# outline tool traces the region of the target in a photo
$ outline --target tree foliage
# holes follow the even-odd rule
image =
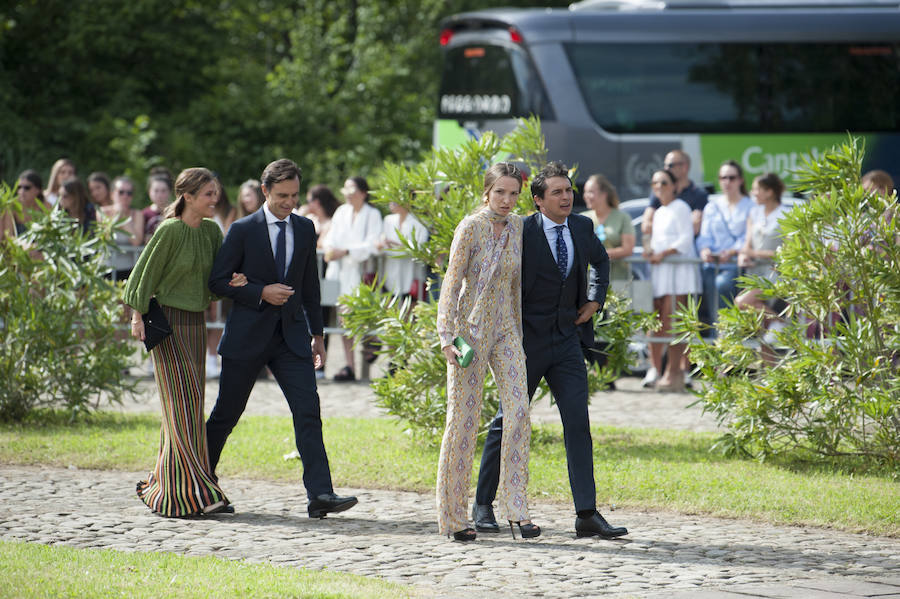
[[[116,325],[122,316],[118,288],[102,275],[109,270],[105,263],[112,243],[114,222],[107,221],[99,226],[90,237],[81,234],[80,226],[62,210],[48,210],[33,220],[24,236],[0,240],[0,382],[0,420],[19,420],[38,407],[62,405],[74,415],[98,404],[102,393],[111,401],[117,401],[132,387],[123,380],[123,372],[133,351],[131,344],[116,338]],[[16,209],[15,194],[7,185],[0,185],[0,213]]]
[[[174,171],[201,164],[217,171],[228,185],[258,175],[273,158],[289,156],[304,168],[305,182],[337,184],[349,175],[373,173],[384,160],[400,161],[415,160],[430,146],[440,72],[439,21],[448,15],[487,6],[479,0],[286,0],[155,0],[71,2],[64,0],[22,0],[0,8],[0,140],[0,179],[9,180],[26,167],[49,173],[49,165],[62,155],[74,159],[81,173],[102,169],[113,175],[128,171],[140,179],[148,161],[165,163]],[[152,138],[135,156],[133,125]],[[530,0],[523,4],[546,4]]]
[[[400,236],[407,255],[425,264],[435,276],[429,286],[443,277],[454,232],[462,218],[480,207],[484,172],[487,166],[500,160],[512,160],[524,165],[530,174],[537,172],[547,160],[543,136],[537,119],[521,120],[516,129],[502,138],[489,133],[479,140],[470,140],[458,149],[434,149],[420,162],[413,164],[387,163],[375,176],[373,189],[374,203],[384,205],[392,201],[403,205],[429,229],[431,235],[425,243]],[[344,324],[358,340],[375,330],[393,370],[391,376],[373,381],[372,387],[380,405],[407,423],[412,432],[430,442],[438,441],[446,416],[446,359],[442,353],[436,327],[437,302],[405,302],[377,289],[373,286],[361,286],[355,293],[340,300],[348,309],[344,315]],[[647,326],[653,316],[633,313],[624,301],[611,296],[606,317],[595,315],[595,327],[598,337],[608,342],[609,359],[605,367],[591,367],[589,382],[593,392],[618,377],[632,362],[627,342],[640,327]],[[493,380],[488,375],[483,398],[482,424],[486,424],[497,412],[499,401]],[[520,194],[516,212],[524,215],[535,209],[527,183]],[[548,393],[547,387],[542,385],[538,398]]]
[[[796,205],[781,221],[784,243],[775,257],[779,280],[774,283],[753,276],[740,279],[747,288],[761,290],[763,298],[782,298],[788,306],[781,315],[788,326],[775,334],[778,356],[773,366],[763,361],[759,349],[763,313],[731,307],[721,310],[717,326],[718,336],[713,344],[692,343],[691,356],[707,383],[701,396],[705,410],[714,412],[729,431],[719,443],[726,451],[746,453],[761,458],[796,449],[827,456],[859,455],[900,463],[900,320],[900,225],[896,216],[896,198],[866,192],[860,184],[861,149],[857,140],[852,139],[805,166],[795,179],[800,190],[809,193],[810,201]],[[686,338],[697,338],[703,326],[688,308],[679,312],[679,329]]]

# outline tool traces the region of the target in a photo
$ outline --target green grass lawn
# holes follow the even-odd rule
[[[409,588],[377,579],[341,573],[315,571],[231,561],[213,557],[192,557],[163,553],[125,553],[108,550],[82,549],[15,542],[0,542],[0,579],[5,590],[0,590],[0,596],[22,598],[92,597],[171,598],[226,597],[244,597],[265,598],[298,597],[313,599],[390,599],[412,596]]]
[[[593,427],[595,470],[600,510],[608,510],[610,506],[749,518],[772,523],[814,525],[900,537],[900,488],[895,473],[868,470],[854,463],[811,464],[798,459],[764,463],[722,456],[708,451],[715,435],[689,432]],[[68,424],[60,414],[45,414],[27,424],[0,426],[0,463],[34,464],[143,471],[152,468],[159,440],[158,416],[95,414],[83,422]],[[410,438],[397,423],[388,420],[337,418],[326,420],[324,434],[336,486],[410,490],[430,493],[434,487],[438,449]],[[222,476],[300,482],[300,460],[284,460],[282,456],[295,450],[290,417],[248,416],[236,427],[226,447],[217,472]],[[567,503],[571,501],[560,425],[537,425],[531,461],[530,494],[537,498]]]

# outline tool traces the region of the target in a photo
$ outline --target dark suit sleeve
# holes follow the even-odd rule
[[[587,227],[586,234],[587,239],[589,239],[588,251],[590,269],[587,293],[587,300],[599,303],[598,313],[602,311],[604,307],[609,283],[609,277],[610,267],[608,255],[601,241],[593,234],[592,227]]]
[[[248,229],[245,223],[235,223],[230,228],[216,256],[210,275],[208,286],[212,293],[221,297],[226,297],[257,310],[262,309],[261,297],[263,285],[248,280],[248,284],[242,287],[233,287],[228,284],[234,272],[241,272],[245,264],[244,251]]]
[[[316,336],[323,335],[324,322],[322,314],[316,250],[316,236],[312,224],[308,222],[309,234],[306,238],[312,240],[306,252],[306,263],[304,267],[304,276],[301,288],[302,301],[311,335]]]

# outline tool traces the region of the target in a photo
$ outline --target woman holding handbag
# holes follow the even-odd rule
[[[442,284],[438,308],[437,326],[441,347],[448,364],[447,419],[441,446],[436,489],[439,532],[464,542],[476,540],[476,531],[468,525],[467,510],[470,480],[482,405],[484,378],[489,365],[497,385],[504,414],[498,504],[511,527],[517,523],[524,538],[540,536],[540,528],[530,522],[526,495],[531,432],[522,327],[521,294],[522,218],[511,213],[517,203],[523,179],[517,167],[510,163],[498,163],[489,168],[484,175],[483,207],[457,225],[451,246],[448,267]]]
[[[161,443],[156,465],[146,480],[137,483],[137,495],[156,513],[170,518],[234,511],[210,471],[204,417],[206,330],[204,314],[212,299],[207,283],[215,256],[223,241],[222,231],[212,218],[218,200],[219,186],[213,174],[205,168],[190,168],[180,172],[175,185],[176,201],[165,210],[163,220],[144,249],[127,282],[123,299],[132,309],[131,333],[137,340],[146,341],[151,333],[141,316],[150,312],[151,302],[158,305],[172,332],[150,350],[162,408]],[[236,273],[230,283],[235,286],[246,285],[246,276]]]

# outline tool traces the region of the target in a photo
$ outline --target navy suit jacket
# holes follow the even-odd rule
[[[577,288],[575,306],[559,306],[560,276],[543,228],[541,215],[538,211],[523,220],[522,293],[523,343],[527,355],[531,351],[540,351],[551,338],[551,334],[558,321],[563,334],[575,328],[574,322],[579,308],[589,301],[595,301],[601,306],[597,311],[602,311],[605,302],[609,281],[609,258],[603,245],[594,233],[594,226],[590,219],[581,215],[571,214],[567,220],[574,246],[574,258],[569,277],[576,277]],[[593,324],[591,320],[578,326],[578,335],[584,348],[594,348]],[[588,274],[588,264],[592,267]]]
[[[276,306],[261,300],[263,286],[279,282],[264,212],[260,209],[232,224],[216,257],[209,280],[209,288],[214,294],[233,299],[235,304],[228,316],[218,352],[224,357],[236,359],[251,359],[261,354],[272,337],[280,320],[285,341],[292,351],[300,357],[311,357],[311,335],[323,335],[323,326],[316,252],[316,234],[312,221],[291,213],[290,220],[294,234],[294,248],[285,283],[296,291],[283,306]],[[228,283],[235,272],[245,274],[249,283],[242,287],[231,287]]]

